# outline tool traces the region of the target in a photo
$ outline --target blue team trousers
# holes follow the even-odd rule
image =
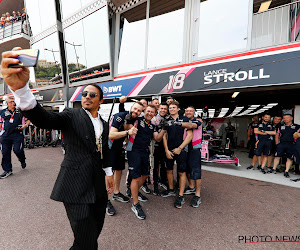
[[[11,151],[13,148],[13,151],[16,155],[21,163],[24,163],[26,158],[25,159],[24,146],[24,137],[21,133],[16,135],[4,136],[1,137],[1,141],[2,161],[2,167],[4,171],[8,171],[12,170],[11,155]]]

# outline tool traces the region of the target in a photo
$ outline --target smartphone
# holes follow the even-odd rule
[[[16,59],[20,60],[18,64],[12,64],[8,66],[12,68],[29,67],[34,67],[37,65],[39,54],[39,50],[37,49],[25,49],[23,50],[18,50],[13,52],[15,52],[19,54],[19,55]]]

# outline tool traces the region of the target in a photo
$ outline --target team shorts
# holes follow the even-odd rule
[[[167,170],[173,170],[174,162],[176,159],[177,167],[177,172],[182,172],[180,173],[186,172],[187,165],[186,162],[187,156],[187,152],[185,151],[180,151],[182,152],[178,155],[174,154],[173,159],[166,159],[166,164]]]
[[[113,149],[109,149],[109,156],[110,166],[112,166],[112,169],[115,170],[124,170],[125,168],[125,153],[124,149],[118,150]]]
[[[281,142],[277,144],[277,148],[276,150],[275,157],[281,157],[286,153],[287,158],[292,159],[295,153],[295,145],[293,143],[285,142]]]
[[[271,155],[275,155],[277,146],[274,140],[272,142]]]
[[[150,175],[149,153],[150,152],[144,151],[128,151],[127,153],[129,169],[129,176],[133,179],[135,179],[140,177],[143,175]]]
[[[298,164],[300,164],[300,147],[297,145],[295,145],[294,151],[294,155],[296,159],[295,158],[295,163]]]
[[[270,140],[266,140],[268,141],[259,141],[257,145],[257,147],[254,151],[256,156],[261,156],[262,152],[264,155],[265,156],[270,156],[271,154],[272,145],[272,141]]]
[[[194,180],[201,179],[201,154],[200,149],[191,149],[187,154],[187,173],[191,174],[190,175],[190,179]]]

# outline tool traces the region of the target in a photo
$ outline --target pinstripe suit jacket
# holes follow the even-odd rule
[[[56,113],[47,111],[38,104],[34,109],[27,111],[23,111],[24,115],[30,119],[37,127],[44,128],[61,130],[63,134],[66,153],[51,195],[51,199],[68,203],[94,203],[97,198],[103,198],[107,199],[107,195],[105,183],[105,173],[102,168],[109,167],[108,154],[108,124],[101,118],[103,125],[102,141],[103,153],[103,158],[101,161],[101,156],[97,149],[94,128],[91,120],[85,110],[81,109],[70,109],[66,108],[62,113]]]

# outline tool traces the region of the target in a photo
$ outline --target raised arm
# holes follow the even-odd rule
[[[131,125],[131,128],[128,130],[122,131],[118,131],[118,129],[114,127],[111,127],[109,134],[109,139],[114,140],[115,140],[125,137],[129,134],[129,135],[133,135],[137,134],[137,130],[138,131],[136,127]]]

